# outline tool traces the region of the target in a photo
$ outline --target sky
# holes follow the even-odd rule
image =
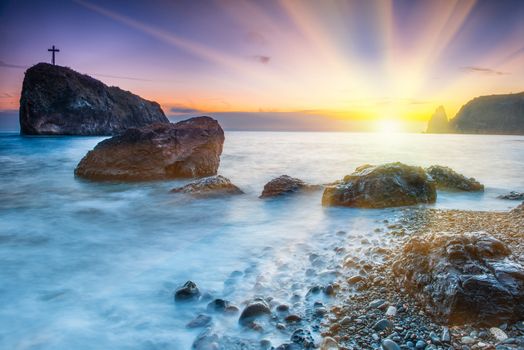
[[[0,0],[0,119],[17,113],[24,70],[39,62],[50,62],[51,56],[47,49],[54,45],[58,46],[57,64],[66,66],[159,103],[167,115],[177,119],[203,114],[220,117],[230,129],[335,131],[396,129],[406,131],[420,131],[438,106],[443,104],[449,117],[453,117],[464,103],[476,96],[524,91],[524,1],[518,0],[401,0],[316,1],[274,0],[255,1],[233,0],[172,1],[162,0],[135,1],[85,0]]]

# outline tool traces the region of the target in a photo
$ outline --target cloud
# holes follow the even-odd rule
[[[252,55],[254,56],[250,56],[250,58],[260,63],[264,64],[268,64],[270,62],[271,58],[271,57],[263,55]]]
[[[507,75],[510,73],[494,70],[490,68],[489,68],[474,66],[467,66],[459,68],[463,71],[470,73],[475,73],[487,75]]]
[[[26,66],[18,65],[7,63],[3,61],[0,61],[0,67],[11,68],[21,69],[25,69],[29,67]]]
[[[13,98],[14,96],[8,93],[4,92],[5,93],[0,93],[0,98]]]
[[[173,113],[179,114],[192,113],[196,113],[201,112],[201,110],[185,106],[181,105],[178,105],[171,108],[170,107],[170,112]]]

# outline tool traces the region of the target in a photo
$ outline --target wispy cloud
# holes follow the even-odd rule
[[[254,55],[249,57],[257,62],[264,64],[268,64],[270,62],[271,58],[271,57],[263,55]]]
[[[8,93],[4,92],[5,93],[0,93],[0,98],[13,98],[14,96]]]
[[[463,71],[470,73],[475,73],[487,75],[507,75],[510,73],[495,70],[490,68],[474,66],[467,66],[459,68]]]
[[[0,61],[0,67],[10,68],[21,69],[26,69],[29,67],[25,66],[19,65],[7,63],[3,61]]]

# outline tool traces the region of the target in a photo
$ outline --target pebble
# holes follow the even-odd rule
[[[492,336],[499,342],[506,340],[508,337],[506,333],[502,330],[501,329],[496,327],[493,327],[489,329],[489,330]]]
[[[397,312],[397,308],[394,306],[389,306],[387,309],[386,314],[385,312],[386,316],[395,316]]]
[[[461,343],[466,344],[472,344],[476,342],[475,339],[469,336],[463,336],[461,339]]]
[[[375,299],[369,303],[369,307],[372,308],[377,308],[384,304],[385,302],[385,300],[381,299]]]
[[[186,326],[188,328],[197,328],[204,327],[211,323],[211,317],[206,315],[201,314],[196,317],[196,318],[189,322]]]
[[[426,343],[424,341],[420,340],[419,339],[416,343],[415,348],[418,349],[425,349],[426,347]]]
[[[449,343],[451,340],[451,336],[448,327],[443,327],[442,333],[440,339],[442,342]]]
[[[383,331],[387,329],[392,329],[393,327],[393,323],[390,321],[386,319],[381,319],[374,324],[372,328],[376,331]]]
[[[381,345],[383,350],[399,350],[401,349],[399,345],[394,341],[389,339],[384,339]]]

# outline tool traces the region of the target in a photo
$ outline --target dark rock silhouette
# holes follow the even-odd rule
[[[509,321],[521,319],[524,312],[524,268],[511,258],[511,251],[504,243],[484,233],[453,234],[443,233],[434,233],[423,236],[417,236],[408,241],[402,252],[393,264],[393,271],[400,286],[406,289],[412,296],[425,305],[427,310],[439,321],[455,325],[471,323],[480,326],[494,326]]]
[[[124,133],[102,141],[80,161],[75,171],[75,175],[86,179],[95,180],[137,181],[203,177],[216,175],[219,166],[224,140],[224,132],[217,121],[209,117],[195,117],[175,124],[167,123],[154,124],[139,128],[128,129]]]
[[[109,87],[101,82],[87,75],[81,74],[69,68],[44,63],[40,63],[26,70],[21,96],[19,117],[21,134],[30,135],[114,135],[122,132],[126,129],[140,127],[155,123],[169,123],[158,103],[145,100],[136,95],[116,87]]]
[[[181,193],[188,194],[195,197],[212,197],[219,196],[243,194],[244,192],[236,186],[232,184],[230,180],[220,175],[216,176],[208,177],[201,179],[199,179],[184,186],[177,188],[171,190],[172,193]]]
[[[455,117],[450,122],[450,127],[458,133],[499,134],[524,134],[524,92],[515,94],[495,95],[477,97],[470,101],[462,107]]]
[[[427,128],[426,133],[447,133],[451,132],[447,116],[443,106],[439,106],[429,120]]]
[[[297,178],[294,178],[287,175],[282,175],[274,179],[273,179],[265,185],[260,198],[265,198],[279,196],[296,192],[301,191],[307,191],[318,190],[322,188],[321,186],[309,184]]]
[[[397,162],[377,166],[367,165],[359,166],[352,175],[348,175],[341,181],[325,188],[322,199],[322,204],[328,206],[342,206],[368,208],[380,208],[411,205],[419,203],[433,203],[436,199],[436,190],[434,182],[421,167],[410,166]]]
[[[447,118],[443,109],[440,106],[428,122],[427,133],[448,133],[485,134],[491,134],[524,135],[524,92],[520,93],[483,96],[477,97],[469,101],[462,107],[454,118],[446,122]]]
[[[480,184],[476,179],[472,178],[467,178],[463,175],[456,172],[452,169],[448,167],[437,165],[432,165],[425,170],[432,178],[435,182],[437,189],[456,191],[466,191],[470,192],[479,191],[484,191],[484,185]]]

